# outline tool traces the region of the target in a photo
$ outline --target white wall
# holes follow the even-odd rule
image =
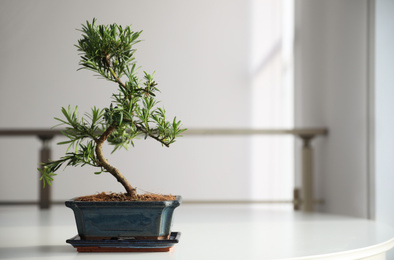
[[[79,59],[74,45],[81,34],[74,28],[79,28],[81,23],[96,17],[99,23],[107,24],[115,22],[124,25],[133,24],[134,30],[145,30],[141,38],[145,40],[137,46],[136,58],[139,65],[149,72],[156,70],[156,79],[162,92],[159,97],[171,117],[175,115],[188,127],[246,127],[250,126],[249,85],[250,8],[249,1],[240,0],[196,1],[169,0],[165,1],[139,0],[87,0],[83,1],[71,0],[54,1],[49,0],[24,1],[20,0],[0,0],[0,7],[0,91],[0,128],[48,128],[58,123],[52,118],[60,115],[60,107],[78,104],[82,114],[94,105],[101,107],[109,105],[112,88],[109,82],[97,79],[88,71],[77,71]],[[236,138],[212,138],[184,137],[167,150],[149,140],[146,144],[136,141],[136,148],[129,153],[122,152],[114,158],[108,154],[110,161],[119,167],[136,187],[155,192],[181,194],[187,199],[249,199],[249,139],[244,137]],[[38,196],[38,184],[36,171],[40,142],[33,138],[0,138],[0,200],[36,200]],[[121,187],[109,176],[94,177],[90,168],[69,168],[64,172],[60,172],[54,183],[54,200],[62,200],[75,196],[104,190],[121,191]],[[61,157],[63,149],[55,146],[53,158]],[[150,158],[151,151],[156,157]]]
[[[336,0],[297,0],[295,4],[296,10],[295,57],[296,115],[296,125],[300,127],[312,127],[325,126],[329,128],[329,137],[320,138],[313,141],[315,149],[316,198],[325,200],[325,204],[320,207],[320,211],[359,217],[368,217],[368,180],[369,176],[368,167],[368,72],[368,45],[367,0],[350,0],[346,1]]]
[[[394,150],[394,119],[393,115],[394,105],[394,76],[393,72],[394,64],[394,51],[393,47],[394,37],[394,33],[392,25],[392,20],[394,16],[394,2],[389,0],[377,0],[375,6],[375,89],[375,152],[375,173],[376,177],[375,184],[376,204],[375,202],[376,211],[375,216],[376,220],[389,224],[394,227],[394,205],[393,201],[394,193],[393,185],[394,181],[394,162],[393,158]]]
[[[394,150],[394,119],[393,115],[394,105],[394,76],[392,69],[394,66],[394,50],[392,44],[394,40],[394,33],[392,25],[392,21],[394,16],[394,1],[388,0],[375,0],[375,31],[374,52],[375,56],[374,85],[375,135],[375,151],[374,162],[375,180],[374,187],[375,195],[374,202],[375,212],[374,216],[377,221],[385,223],[394,226],[394,205],[393,201],[394,193],[393,185],[394,181],[394,162],[393,158]],[[388,259],[394,259],[394,253],[392,249],[388,255]]]
[[[250,125],[249,89],[250,45],[250,1],[185,1],[117,0],[110,3],[122,8],[110,8],[107,1],[1,0],[0,5],[0,58],[0,128],[52,127],[56,122],[51,118],[59,115],[60,106],[79,105],[82,112],[88,110],[92,105],[105,106],[110,102],[111,89],[105,81],[96,80],[88,71],[76,72],[78,59],[74,45],[80,34],[73,29],[96,16],[101,23],[133,24],[136,30],[144,29],[142,37],[145,41],[138,45],[137,60],[147,71],[157,70],[156,78],[162,91],[161,98],[170,115],[177,115],[187,127],[246,127]],[[364,217],[368,216],[368,166],[367,97],[368,89],[367,66],[367,0],[296,0],[296,54],[295,58],[296,108],[296,126],[303,127],[328,126],[330,136],[314,140],[316,156],[316,197],[326,200],[321,211]],[[185,137],[168,150],[150,141],[146,144],[137,141],[137,147],[129,153],[123,152],[116,158],[110,158],[130,179],[135,186],[150,191],[181,194],[187,199],[235,199],[250,198],[249,154],[250,148],[248,138],[209,138]],[[35,155],[41,144],[35,139],[12,139],[0,139],[0,200],[36,200],[38,193]],[[109,176],[93,176],[89,168],[73,169],[60,172],[55,181],[54,199],[62,200],[76,195],[104,190],[122,190]],[[146,158],[152,150],[157,157],[157,164]],[[55,147],[54,159],[62,154],[62,148]],[[173,161],[177,158],[178,171],[173,171]],[[147,172],[154,173],[154,178],[146,178]]]

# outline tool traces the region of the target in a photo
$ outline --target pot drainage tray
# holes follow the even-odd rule
[[[181,232],[171,232],[169,239],[163,240],[152,240],[130,239],[115,239],[93,240],[86,240],[82,239],[77,235],[72,238],[65,241],[70,244],[80,252],[168,252],[175,244],[179,242]]]

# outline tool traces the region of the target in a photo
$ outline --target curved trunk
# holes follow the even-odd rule
[[[109,164],[107,160],[106,160],[102,151],[102,147],[104,143],[107,139],[108,137],[115,129],[115,128],[111,126],[107,128],[107,129],[101,136],[97,141],[97,145],[95,150],[100,167],[101,166],[115,177],[119,183],[120,182],[123,185],[127,192],[131,197],[136,197],[136,189],[131,186],[130,184],[120,171],[116,168]]]

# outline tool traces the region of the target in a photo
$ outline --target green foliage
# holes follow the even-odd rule
[[[98,143],[104,138],[114,147],[113,152],[121,148],[127,149],[130,145],[134,146],[134,139],[139,136],[146,138],[150,137],[167,147],[175,141],[185,129],[181,129],[181,122],[175,118],[167,122],[165,109],[157,106],[159,101],[155,100],[156,94],[159,90],[153,76],[145,72],[142,80],[137,76],[136,65],[133,55],[136,50],[131,47],[138,42],[138,38],[141,32],[133,32],[128,25],[124,28],[116,24],[108,25],[96,25],[95,18],[92,23],[87,22],[82,28],[82,37],[76,46],[81,53],[80,68],[90,70],[96,73],[101,77],[116,83],[118,87],[118,91],[112,95],[113,100],[107,109],[92,108],[90,113],[79,119],[77,106],[74,110],[69,107],[61,109],[64,119],[54,118],[67,127],[63,133],[68,140],[57,144],[69,145],[66,154],[58,160],[45,163],[40,170],[42,183],[50,185],[56,172],[62,165],[69,166],[82,166],[89,165],[100,168],[96,175],[106,171],[97,156]],[[109,136],[105,136],[106,131],[111,129]],[[123,83],[122,78],[127,80]]]
[[[79,147],[86,138],[91,138],[89,139],[95,140],[103,133],[106,125],[103,117],[104,111],[100,110],[95,107],[91,109],[91,114],[85,114],[88,119],[83,118],[79,121],[78,110],[78,106],[72,111],[70,105],[67,110],[64,108],[61,110],[65,118],[65,120],[58,118],[54,118],[62,123],[58,125],[66,125],[66,129],[62,132],[64,136],[68,138],[69,140],[61,142],[57,144],[69,144],[69,148],[67,149],[67,153],[73,146],[77,152]]]
[[[86,25],[82,25],[82,39],[79,40],[77,45],[78,51],[82,52],[80,64],[82,69],[88,69],[98,73],[105,78],[112,81],[117,81],[116,77],[120,78],[124,75],[125,69],[134,59],[133,54],[136,49],[132,49],[133,45],[139,42],[137,39],[142,32],[132,32],[130,26],[123,28],[121,26],[116,24],[108,25],[96,25],[96,19],[93,19],[92,23],[87,22]],[[115,75],[111,71],[112,69]]]

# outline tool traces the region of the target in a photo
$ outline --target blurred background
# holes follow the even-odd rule
[[[216,1],[94,0],[37,0],[33,1],[0,0],[0,129],[48,129],[58,123],[52,118],[61,116],[60,108],[78,105],[81,116],[93,106],[104,107],[111,103],[111,93],[117,89],[112,83],[97,79],[90,71],[77,71],[79,58],[75,45],[80,36],[79,27],[96,16],[99,24],[131,25],[134,31],[144,30],[135,56],[141,72],[155,72],[155,79],[161,92],[158,96],[170,117],[177,116],[188,129],[282,129],[323,127],[329,129],[329,135],[313,139],[315,197],[325,201],[316,207],[319,211],[380,220],[394,225],[394,209],[391,204],[393,175],[393,119],[391,114],[394,94],[392,68],[394,55],[391,22],[394,12],[394,2],[389,0],[246,0]],[[109,161],[123,172],[139,191],[181,194],[185,201],[227,201],[292,200],[293,188],[300,186],[300,140],[292,136],[183,136],[169,150],[150,140],[137,140],[133,149],[110,155],[111,147],[105,147]],[[0,137],[0,202],[33,202],[38,200],[39,186],[37,169],[41,144],[37,137]],[[96,176],[90,167],[61,170],[53,183],[52,196],[55,201],[103,191],[122,191],[122,187],[109,175]],[[63,139],[57,136],[51,144],[53,160],[62,156],[66,148],[55,144]]]

